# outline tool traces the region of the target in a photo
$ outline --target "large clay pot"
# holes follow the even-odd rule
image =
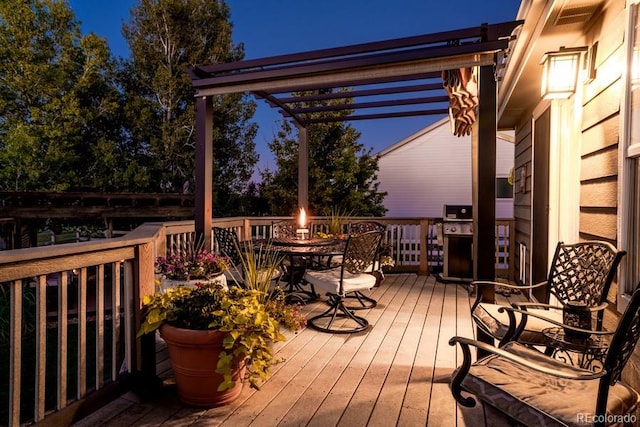
[[[224,350],[223,345],[223,340],[227,333],[218,331],[180,329],[166,324],[161,326],[160,333],[162,337],[166,342],[180,400],[186,404],[201,407],[213,407],[228,404],[240,396],[245,368],[244,360],[237,360],[238,369],[233,376],[236,385],[232,388],[222,391],[216,391],[223,380],[223,376],[215,372],[220,352]]]

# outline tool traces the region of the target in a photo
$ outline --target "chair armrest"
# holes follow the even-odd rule
[[[472,312],[479,303],[488,303],[495,304],[495,287],[498,286],[509,289],[519,290],[520,291],[532,289],[545,285],[548,282],[541,282],[530,286],[520,285],[514,285],[506,283],[491,281],[477,280],[479,281],[472,281],[471,285],[477,287],[477,292],[476,299],[472,307]]]
[[[603,303],[593,306],[589,308],[589,311],[594,312],[598,312],[604,310],[608,307],[609,303],[607,302],[603,302]]]
[[[451,387],[452,393],[457,402],[466,407],[474,407],[476,403],[475,398],[461,396],[462,388],[461,384],[468,373],[471,366],[471,356],[470,347],[472,346],[489,354],[497,355],[514,363],[554,377],[577,380],[591,380],[600,378],[607,373],[604,369],[596,373],[569,365],[563,370],[558,370],[535,363],[530,360],[489,344],[463,337],[455,336],[449,340],[449,345],[453,346],[457,343],[460,344],[463,355],[463,361],[451,381]]]
[[[515,302],[511,303],[511,307],[519,308],[525,310],[528,308],[536,308],[553,309],[562,310],[563,306],[554,305],[550,304],[536,302],[524,301],[522,302]],[[605,301],[604,303],[594,306],[588,308],[589,311],[593,312],[597,312],[603,310],[607,308],[609,304]]]
[[[530,285],[514,285],[507,283],[491,281],[486,281],[480,280],[478,281],[472,281],[471,284],[476,285],[480,287],[491,286],[499,286],[511,289],[523,290],[534,289],[544,285],[548,282],[544,281],[536,284]]]
[[[575,332],[602,336],[613,335],[615,331],[603,331],[583,329],[571,326],[547,317],[538,313],[534,313],[529,311],[513,307],[504,306],[497,309],[501,312],[507,311],[508,313],[520,313],[522,317],[521,321],[517,328],[516,333],[511,338],[511,340],[517,340],[517,339],[524,328],[528,316],[534,317],[555,325]],[[510,324],[515,321],[515,315],[509,315]]]
[[[521,302],[515,302],[511,303],[511,307],[518,308],[524,310],[530,308],[534,308],[553,309],[562,310],[562,306],[557,306],[549,304],[530,301],[525,301]]]

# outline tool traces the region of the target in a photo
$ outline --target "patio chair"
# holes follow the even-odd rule
[[[570,303],[581,303],[596,319],[596,330],[601,330],[604,311],[607,305],[606,298],[620,261],[626,251],[618,251],[611,243],[600,241],[586,241],[572,244],[558,243],[555,252],[548,275],[547,280],[530,286],[519,286],[487,281],[476,281],[471,283],[477,286],[477,297],[471,308],[472,317],[478,329],[478,339],[490,343],[497,339],[501,346],[517,335],[520,342],[532,345],[545,345],[546,341],[542,329],[555,326],[535,316],[523,317],[517,314],[517,328],[510,324],[507,312],[499,310],[501,306],[495,302],[495,286],[524,291],[546,286],[547,302],[550,295],[554,295],[560,305],[555,305],[539,302],[525,302],[517,303],[519,307],[563,323],[563,307]]]
[[[375,221],[362,221],[358,222],[352,223],[349,226],[349,234],[359,234],[370,231],[379,231],[383,232],[383,241],[384,239],[384,233],[386,233],[386,225]],[[375,276],[377,280],[376,285],[377,287],[384,279],[384,274],[382,268],[382,255],[390,255],[385,253],[384,253],[382,242],[374,262],[368,271]],[[372,307],[363,302],[362,298],[359,298],[360,306],[353,307],[356,309],[371,308]]]
[[[232,264],[229,269],[225,274],[227,280],[239,286],[245,286],[244,270],[243,263],[243,256],[240,251],[242,246],[236,233],[230,230],[214,226],[213,231],[214,238],[217,243],[219,252],[229,258]],[[279,268],[277,270],[269,269],[263,269],[257,272],[257,276],[268,274],[272,276],[270,280],[277,282],[280,278],[282,273]],[[261,282],[260,276],[256,279]]]
[[[349,226],[349,234],[360,234],[371,231],[377,231],[386,232],[386,225],[373,221],[361,221],[359,222],[351,223]]]
[[[450,345],[460,344],[464,360],[462,364],[452,375],[451,390],[454,397],[459,404],[466,407],[473,407],[479,400],[483,405],[486,423],[487,411],[507,416],[509,425],[542,426],[612,425],[637,425],[637,411],[640,404],[640,393],[621,381],[621,373],[632,353],[640,335],[640,288],[637,288],[610,341],[610,347],[603,364],[603,369],[597,373],[567,364],[562,361],[543,354],[535,349],[513,341],[500,348],[462,337],[454,337],[449,341]],[[472,365],[470,346],[489,354]],[[470,393],[475,396],[463,396],[462,392]],[[594,335],[609,333],[593,331]]]
[[[283,256],[281,260],[281,267],[284,279],[287,283],[285,291],[290,298],[294,298],[303,303],[307,300],[312,300],[317,298],[316,292],[312,285],[309,290],[304,289],[300,283],[305,270],[314,260],[310,257],[306,256],[289,254],[288,256]],[[297,224],[289,220],[272,222],[272,237],[275,239],[293,239],[297,238]],[[307,297],[302,299],[300,294],[304,295]]]
[[[297,228],[295,223],[291,221],[285,220],[281,221],[272,222],[272,238],[297,238],[296,231]]]
[[[348,237],[343,255],[343,260],[340,266],[322,270],[306,270],[303,280],[313,285],[318,291],[322,290],[326,292],[329,298],[329,308],[321,314],[309,319],[308,324],[315,329],[325,332],[342,333],[353,333],[365,330],[370,326],[365,318],[355,315],[353,310],[344,305],[345,298],[351,294],[371,289],[375,284],[376,278],[366,272],[373,261],[382,239],[382,232],[373,231]],[[342,318],[346,320],[344,325],[334,325],[336,318]]]

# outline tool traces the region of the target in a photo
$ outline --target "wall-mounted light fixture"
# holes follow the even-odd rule
[[[549,99],[569,98],[574,92],[575,93],[578,77],[582,52],[587,51],[586,47],[569,48],[561,47],[559,51],[545,53],[540,62],[543,67],[543,71],[541,89],[542,98]]]

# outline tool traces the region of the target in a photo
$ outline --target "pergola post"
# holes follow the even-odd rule
[[[494,74],[494,66],[479,66],[479,99],[477,129],[477,136],[472,137],[473,181],[473,203],[475,207],[473,211],[474,233],[473,243],[474,279],[479,280],[495,280],[495,213],[496,193],[495,189],[496,173],[496,147],[497,87]]]
[[[299,147],[298,160],[298,207],[308,210],[308,160],[309,156],[308,141],[308,133],[307,128],[297,122],[294,122],[298,130]]]
[[[196,116],[195,131],[196,139],[195,162],[195,213],[194,211],[195,225],[196,241],[202,241],[205,248],[212,248],[212,205],[213,183],[213,104],[210,97],[202,96],[196,97]]]

